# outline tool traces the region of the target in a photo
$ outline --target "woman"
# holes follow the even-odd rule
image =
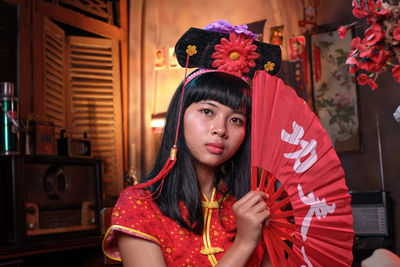
[[[121,260],[125,266],[259,266],[268,264],[264,243],[260,241],[263,224],[268,224],[269,211],[264,202],[268,197],[264,192],[250,191],[250,147],[251,95],[250,86],[242,79],[244,75],[251,78],[255,70],[264,69],[274,75],[279,71],[281,56],[280,47],[254,41],[257,36],[247,30],[247,25],[232,26],[227,21],[217,21],[207,26],[205,30],[190,28],[180,39],[175,48],[178,61],[182,66],[202,68],[190,74],[178,88],[170,103],[161,145],[153,170],[141,185],[127,188],[122,192],[113,212],[112,225],[107,232],[103,242],[103,248],[106,255],[114,260]],[[179,151],[176,157],[172,152],[177,150]]]
[[[119,254],[115,246],[113,250],[106,246],[105,253],[115,259],[119,259],[118,253],[125,266],[215,266],[246,266],[260,266],[264,248],[260,241],[262,227],[267,221],[269,213],[264,201],[267,197],[263,192],[248,192],[250,188],[250,138],[251,98],[249,85],[241,79],[233,75],[220,72],[207,72],[194,78],[186,86],[183,102],[182,123],[179,131],[177,163],[165,179],[161,191],[157,191],[160,187],[160,181],[149,190],[138,190],[128,188],[122,192],[114,213],[113,224],[128,226],[112,238],[117,239]],[[149,178],[153,178],[161,169],[169,154],[169,149],[173,146],[174,127],[177,123],[182,84],[173,97],[168,111],[165,131],[155,166]]]

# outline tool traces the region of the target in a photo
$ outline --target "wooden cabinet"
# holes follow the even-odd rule
[[[20,117],[27,121],[28,113],[43,114],[54,123],[57,137],[61,129],[66,129],[70,137],[81,138],[85,132],[92,142],[93,155],[102,159],[104,164],[103,187],[106,203],[112,203],[123,188],[123,173],[126,168],[127,150],[127,94],[128,82],[127,71],[128,61],[127,0],[112,1],[104,0],[5,0],[3,4],[17,7],[18,17],[18,48],[15,80],[21,108]]]

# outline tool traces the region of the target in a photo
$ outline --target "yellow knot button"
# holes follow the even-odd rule
[[[229,56],[231,59],[235,61],[239,59],[240,58],[240,54],[237,52],[232,52]]]
[[[217,247],[210,247],[208,248],[202,248],[200,251],[201,254],[204,255],[213,255],[224,251],[224,249]]]
[[[219,202],[215,201],[202,201],[202,207],[205,208],[214,209],[218,209],[219,207]]]

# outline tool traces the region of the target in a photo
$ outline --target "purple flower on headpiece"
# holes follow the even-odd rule
[[[234,32],[239,35],[244,34],[247,38],[251,38],[255,40],[257,38],[257,34],[255,34],[248,30],[248,26],[244,24],[235,26],[231,25],[230,23],[225,20],[219,20],[216,22],[214,21],[210,24],[203,28],[206,30],[222,33],[230,34],[230,33]]]
[[[224,20],[219,20],[216,22],[214,21],[210,24],[203,28],[206,30],[223,33],[229,34],[233,31],[234,27],[228,22]]]

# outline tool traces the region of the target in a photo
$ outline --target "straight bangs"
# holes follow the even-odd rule
[[[185,97],[184,110],[193,103],[195,103],[204,100],[213,100],[231,108],[232,109],[237,112],[243,113],[247,118],[251,113],[251,90],[248,84],[240,78],[230,74],[219,72],[210,72],[201,75],[195,78],[186,86],[185,91],[186,96]]]

